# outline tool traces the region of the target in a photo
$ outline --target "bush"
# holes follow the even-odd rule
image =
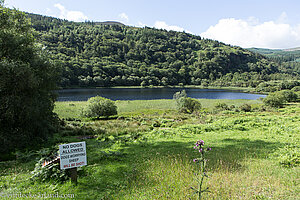
[[[186,96],[186,93],[184,89],[183,91],[175,93],[172,98],[176,100],[177,107],[180,112],[190,113],[194,113],[193,112],[201,109],[201,103],[197,100]]]
[[[286,101],[283,95],[278,92],[274,92],[276,93],[272,93],[267,96],[267,97],[263,99],[263,103],[268,106],[272,107],[276,107],[278,108],[283,106],[283,105]]]
[[[297,101],[298,95],[294,92],[290,90],[283,90],[279,92],[281,96],[282,95],[283,96],[286,102],[293,102]]]
[[[229,106],[225,103],[222,103],[218,102],[216,106],[215,104],[215,109],[220,110],[230,110]]]
[[[293,89],[292,87],[292,91],[295,92],[299,92],[300,90],[300,86],[295,86]]]
[[[68,175],[66,170],[61,170],[60,167],[59,161],[51,164],[45,165],[47,163],[44,162],[49,162],[54,160],[58,155],[58,150],[57,148],[47,149],[49,148],[45,148],[39,151],[40,157],[39,161],[36,164],[34,170],[30,173],[32,174],[31,179],[33,181],[39,181],[43,182],[48,181],[60,182],[64,182],[68,179]]]
[[[184,90],[177,92],[173,95],[173,99],[177,100],[175,101],[177,102],[182,98],[186,98],[187,96],[186,91]]]
[[[244,104],[242,105],[238,108],[242,111],[246,112],[250,112],[251,110],[251,105],[247,104]]]
[[[200,110],[202,106],[201,107],[201,103],[197,100],[189,97],[185,98],[184,98],[182,110],[183,108],[183,111],[189,113],[193,113],[195,111]]]
[[[286,167],[296,167],[300,165],[300,151],[299,147],[295,145],[289,144],[289,145],[279,148],[278,150],[273,153],[274,158],[278,160],[280,164]]]
[[[84,109],[82,114],[86,117],[98,118],[101,117],[108,117],[113,115],[117,115],[117,107],[115,104],[115,102],[109,99],[103,97],[97,96],[95,97],[93,97],[88,100],[88,104],[86,108]]]
[[[269,94],[265,99],[263,99],[264,104],[268,106],[275,107],[282,107],[284,103],[289,102],[296,102],[298,97],[297,93],[294,92],[290,90],[283,90],[273,93]]]

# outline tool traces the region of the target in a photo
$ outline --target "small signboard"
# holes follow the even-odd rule
[[[86,148],[86,143],[84,142],[80,142],[76,143],[72,143],[59,145],[60,163],[60,169],[64,169],[75,168],[82,166],[87,165]]]

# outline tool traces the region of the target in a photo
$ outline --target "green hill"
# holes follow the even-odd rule
[[[268,59],[273,61],[279,63],[279,69],[281,74],[289,74],[293,76],[294,78],[299,80],[300,72],[300,48],[298,47],[299,48],[283,49],[273,49],[253,48],[249,48],[248,50],[252,51],[252,52],[261,54],[267,57]]]
[[[204,39],[199,36],[190,34],[183,32],[160,30],[148,27],[142,28],[131,27],[118,24],[109,25],[97,22],[91,22],[77,23],[50,17],[32,14],[28,14],[32,21],[32,25],[37,32],[38,41],[50,52],[53,60],[62,66],[62,79],[60,84],[62,87],[79,86],[123,86],[127,85],[134,86],[143,86],[152,85],[156,86],[179,85],[205,85],[219,79],[225,75],[231,79],[240,77],[242,82],[246,82],[250,79],[254,79],[261,81],[268,79],[268,75],[278,72],[276,63],[269,61],[262,55],[237,47],[229,46],[214,40]],[[242,77],[247,77],[244,81]]]
[[[300,57],[300,47],[296,48],[286,49],[273,49],[255,48],[249,48],[250,51],[264,55],[274,60],[276,60],[280,62],[297,61],[299,61]]]

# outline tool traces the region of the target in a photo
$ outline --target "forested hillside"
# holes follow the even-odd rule
[[[255,48],[249,48],[250,51],[261,54],[278,61],[278,62],[299,61],[300,61],[300,50],[299,48],[287,49],[273,49]]]
[[[77,23],[33,14],[29,14],[34,28],[37,32],[38,41],[44,45],[51,54],[52,59],[61,65],[62,73],[62,78],[59,85],[63,87],[84,86],[148,86],[152,85],[156,86],[179,85],[207,85],[217,81],[219,85],[250,86],[256,87],[260,82],[272,79],[272,75],[279,72],[277,64],[267,59],[260,54],[249,51],[238,47],[234,47],[215,41],[202,38],[198,36],[182,32],[168,31],[145,27],[145,28],[128,27],[121,24],[109,25],[93,22]]]
[[[299,48],[285,49],[273,49],[253,48],[249,48],[248,50],[252,51],[252,52],[261,54],[265,56],[269,59],[280,64],[279,66],[281,73],[285,73],[294,75],[295,76],[299,76],[300,74],[300,50]]]

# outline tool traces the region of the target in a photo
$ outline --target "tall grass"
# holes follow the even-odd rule
[[[162,99],[158,100],[144,100],[122,101],[115,101],[118,108],[118,113],[122,115],[127,114],[138,114],[138,115],[142,114],[146,114],[148,113],[153,114],[157,113],[160,114],[164,113],[169,110],[176,110],[176,103],[174,100],[166,99]],[[82,109],[86,106],[87,102],[85,101],[72,101],[70,102],[56,102],[54,111],[58,114],[60,118],[81,118],[80,113]],[[245,103],[250,104],[258,104],[262,102],[258,100],[247,100],[241,99],[237,100],[221,99],[200,99],[203,108],[210,110],[212,110],[217,103],[225,103],[229,105],[234,105],[238,107],[239,106]]]

